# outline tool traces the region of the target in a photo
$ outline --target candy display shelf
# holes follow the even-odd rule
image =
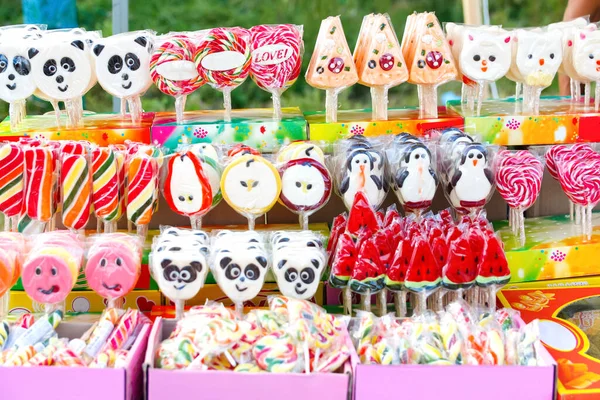
[[[183,123],[177,124],[174,113],[157,113],[152,129],[152,139],[167,148],[173,150],[186,141],[190,143],[206,143],[221,144],[244,143],[259,150],[267,152],[276,150],[284,144],[294,141],[307,139],[306,121],[299,108],[282,108],[283,116],[281,120],[273,120],[273,109],[254,109],[232,110],[231,122],[223,121],[223,111],[216,110],[185,112]]]
[[[524,321],[529,322],[535,319],[540,319],[541,341],[558,363],[558,392],[560,400],[590,400],[600,398],[600,277],[580,278],[533,282],[507,285],[498,295],[502,306],[519,310]]]
[[[124,368],[67,368],[42,366],[38,367],[6,367],[0,368],[0,382],[2,382],[2,399],[36,399],[55,400],[76,399],[103,400],[127,400],[143,398],[142,364],[147,347],[150,325],[146,324],[142,328],[129,353]],[[58,326],[57,331],[59,337],[78,338],[91,327],[92,323],[63,322]],[[41,382],[52,382],[59,390],[50,390]]]
[[[107,146],[111,144],[123,144],[127,140],[146,143],[150,143],[150,129],[155,113],[144,113],[140,124],[133,124],[129,116],[123,117],[118,114],[104,114],[86,113],[83,118],[84,126],[80,128],[66,128],[66,115],[61,116],[60,127],[57,128],[55,114],[49,114],[27,117],[19,126],[17,131],[11,131],[9,118],[0,123],[0,139],[17,140],[21,137],[27,137],[42,138],[54,140],[83,140],[92,142],[100,146]]]
[[[459,127],[463,125],[463,119],[458,114],[447,112],[446,107],[439,107],[439,117],[435,119],[419,118],[419,108],[392,109],[388,110],[388,121],[375,121],[371,120],[372,114],[370,109],[338,111],[338,121],[334,123],[325,123],[325,112],[305,112],[309,127],[309,136],[311,140],[331,143],[357,134],[362,134],[366,136],[377,136],[385,134],[397,134],[403,132],[408,132],[415,135],[422,135],[427,131],[433,129],[440,129],[454,126]]]
[[[103,311],[106,307],[106,300],[91,290],[85,291],[74,291],[69,293],[65,301],[65,312],[70,313],[80,313],[85,312],[98,313]],[[137,290],[131,292],[125,296],[125,302],[123,306],[125,309],[129,308],[138,309],[143,312],[150,312],[154,306],[158,306],[162,304],[161,292],[157,290]],[[26,292],[22,291],[10,291],[10,307],[9,311],[12,315],[27,312],[42,312],[44,306],[33,302]]]
[[[184,373],[180,371],[173,371],[155,368],[155,356],[160,342],[172,332],[175,326],[175,321],[158,318],[154,323],[150,336],[148,349],[144,365],[147,393],[147,400],[155,400],[169,398],[183,398],[199,391],[206,393],[204,397],[225,400],[244,398],[250,400],[273,398],[292,400],[303,400],[307,398],[335,400],[348,400],[350,387],[352,380],[351,374],[353,363],[347,362],[340,373],[314,373],[310,374],[290,373],[236,373],[229,371],[211,371],[191,370]],[[351,347],[349,335],[346,339]]]
[[[592,224],[594,228],[593,234],[590,240],[585,240],[581,233],[581,228],[564,215],[529,218],[525,220],[526,241],[525,246],[521,246],[508,225],[507,221],[494,222],[494,226],[500,235],[505,245],[505,251],[512,274],[511,283],[592,275],[598,274],[598,254],[600,254],[600,213],[594,213]]]
[[[465,132],[478,136],[481,141],[502,145],[544,145],[580,142],[595,142],[600,141],[600,113],[594,112],[594,107],[584,107],[582,103],[574,103],[567,97],[545,97],[540,100],[540,115],[528,115],[522,113],[523,103],[514,99],[490,100],[483,102],[480,117],[468,110],[465,105],[456,100],[447,102],[448,112],[454,112],[464,117]]]

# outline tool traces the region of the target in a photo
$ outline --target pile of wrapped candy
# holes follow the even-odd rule
[[[429,313],[408,319],[397,319],[392,315],[377,317],[369,312],[359,312],[351,324],[351,336],[362,364],[379,364],[383,365],[402,364],[452,365],[517,365],[534,366],[543,364],[536,352],[536,346],[540,346],[538,320],[525,324],[516,310],[502,309],[495,312],[480,312],[460,300],[449,304],[445,311],[437,314]]]
[[[8,367],[25,366],[50,366],[108,368],[121,368],[125,366],[129,351],[147,320],[138,310],[120,310],[108,307],[103,313],[98,322],[79,338],[73,339],[59,338],[55,330],[62,320],[64,314],[58,310],[34,320],[33,314],[23,314],[12,325],[5,322],[0,323],[0,366]]]
[[[230,370],[241,372],[275,372],[279,373],[296,372],[335,372],[343,366],[350,356],[350,342],[343,322],[311,302],[283,297],[270,297],[268,310],[256,309],[242,317],[220,304],[210,304],[192,307],[178,323],[175,329],[168,338],[161,343],[157,351],[156,367],[166,369]]]

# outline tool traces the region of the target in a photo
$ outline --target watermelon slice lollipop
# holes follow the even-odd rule
[[[475,282],[477,275],[477,266],[476,257],[473,252],[467,235],[463,235],[451,243],[446,264],[443,269],[442,273],[443,277],[442,284],[445,288],[452,290],[465,289],[470,288]]]
[[[330,236],[328,241],[326,250],[329,257],[328,264],[331,264],[337,245],[339,238],[342,233],[346,228],[347,220],[347,213],[342,213],[334,218],[332,225]]]
[[[360,232],[366,232],[375,233],[379,228],[379,222],[375,213],[369,202],[365,193],[359,190],[355,195],[352,207],[349,214],[347,225],[347,231],[354,236],[358,236]]]
[[[359,251],[357,261],[352,271],[352,275],[349,283],[352,291],[357,293],[369,295],[379,292],[384,288],[385,272],[385,268],[382,264],[378,249],[375,243],[374,237],[363,242]]]
[[[412,256],[412,250],[409,239],[403,239],[399,242],[390,266],[387,270],[385,280],[386,288],[392,291],[403,291],[406,277],[406,273]]]
[[[330,285],[335,288],[345,288],[348,284],[355,264],[357,259],[357,250],[353,239],[349,233],[343,232],[339,238],[335,251],[331,268],[331,272],[329,282]]]
[[[406,275],[405,287],[409,290],[417,293],[430,291],[435,289],[439,286],[441,279],[440,271],[428,241],[423,236],[417,236],[414,240],[413,244],[414,248],[410,263]]]
[[[485,246],[481,261],[478,268],[478,274],[476,280],[477,285],[481,287],[488,287],[494,285],[500,286],[507,284],[510,280],[511,274],[505,254],[499,239],[494,233],[488,233],[486,236]]]

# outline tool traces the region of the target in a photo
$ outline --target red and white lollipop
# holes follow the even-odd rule
[[[275,118],[281,118],[281,108],[280,95],[288,88],[296,82],[301,70],[303,47],[302,35],[303,31],[301,26],[283,24],[281,25],[263,25],[255,26],[250,29],[252,57],[251,66],[251,77],[260,88],[272,93]]]
[[[540,193],[544,167],[543,163],[531,153],[525,150],[513,152],[506,150],[501,152],[497,155],[496,172],[495,170],[496,186],[497,190],[510,207],[510,216],[509,220],[515,234],[519,233],[519,238],[522,245],[524,244],[525,238],[523,213],[536,201]]]

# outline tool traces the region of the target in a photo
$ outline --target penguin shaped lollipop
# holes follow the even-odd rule
[[[491,163],[490,154],[486,148],[481,144],[477,143],[472,143],[467,145],[463,148],[461,156],[446,189],[446,193],[452,205],[458,210],[467,210],[471,211],[483,207],[487,202],[494,188],[494,181],[493,174],[490,167]]]

